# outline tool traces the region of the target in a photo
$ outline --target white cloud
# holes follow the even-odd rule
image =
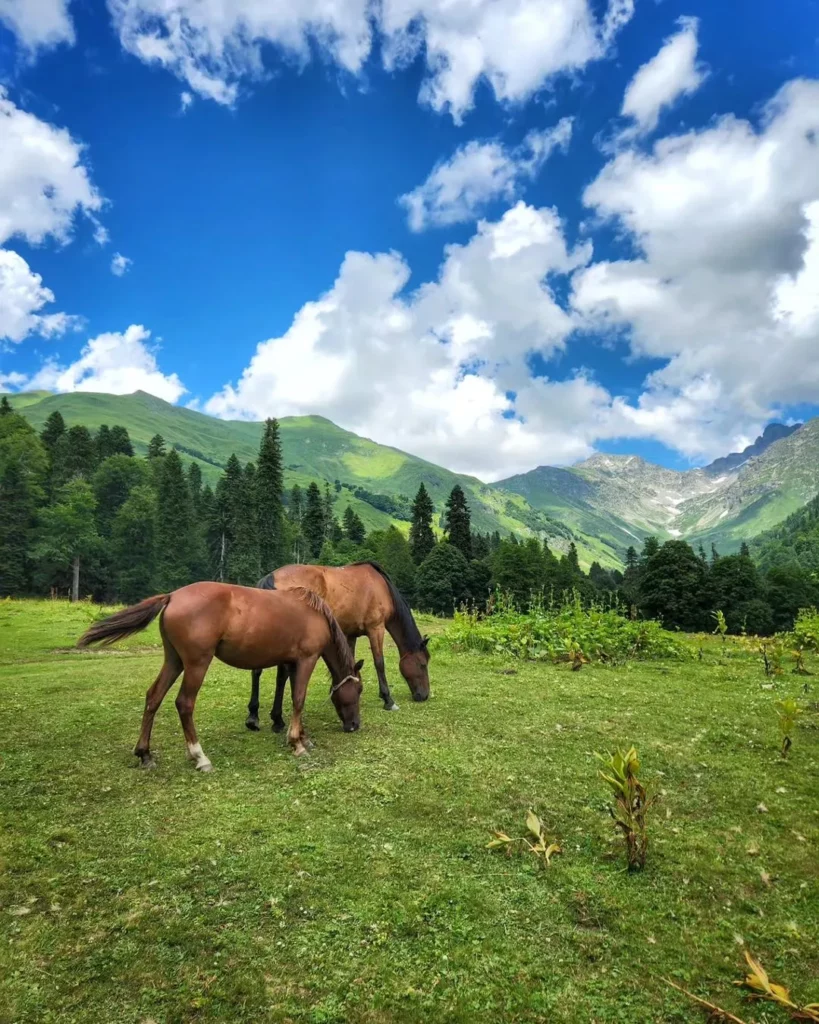
[[[634,120],[633,133],[650,132],[656,127],[661,111],[675,102],[680,96],[691,94],[697,90],[707,76],[704,68],[697,64],[698,37],[698,19],[685,16],[678,21],[679,31],[666,39],[660,51],[650,60],[639,68],[626,89],[621,114]]]
[[[612,159],[585,192],[585,200],[600,216],[624,227],[643,252],[637,259],[598,263],[577,273],[572,303],[592,328],[624,331],[634,353],[667,360],[664,366],[650,377],[636,410],[619,410],[639,428],[692,456],[717,454],[726,448],[726,437],[751,435],[784,405],[819,401],[819,315],[816,298],[819,281],[819,81],[795,80],[784,87],[766,107],[759,127],[729,116],[709,128],[659,140],[649,154],[628,150]]]
[[[32,333],[47,337],[62,334],[76,323],[76,318],[61,312],[42,314],[42,307],[55,301],[53,293],[43,285],[41,276],[33,272],[23,258],[11,250],[0,249],[0,341],[20,342]]]
[[[532,381],[525,360],[535,350],[547,356],[561,350],[574,324],[559,306],[545,280],[547,274],[566,275],[590,258],[590,248],[568,251],[556,212],[517,204],[496,223],[481,222],[469,244],[448,246],[438,278],[404,295],[410,269],[398,254],[347,253],[333,287],[319,299],[303,306],[284,335],[261,343],[238,383],[230,384],[206,403],[206,411],[230,419],[320,412],[349,429],[487,479],[508,475],[547,458],[566,462],[590,452],[589,433],[567,431],[565,417],[571,409],[570,422],[587,422],[606,394],[583,377],[565,382]],[[506,416],[524,411],[526,422]],[[506,392],[517,392],[516,402]]]
[[[20,109],[8,98],[5,90],[0,85],[0,245],[13,236],[20,236],[35,245],[50,236],[63,243],[69,240],[75,215],[80,211],[91,216],[102,208],[103,200],[91,182],[88,171],[83,161],[83,147],[73,139],[67,130],[53,126]]]
[[[227,5],[217,0],[107,0],[123,47],[147,63],[158,63],[179,77],[192,93],[228,105],[235,103],[242,85],[265,76],[264,46],[274,46],[280,57],[303,66],[310,60],[311,46],[347,74],[360,75],[377,39],[385,66],[392,70],[422,56],[428,67],[420,98],[437,111],[448,111],[458,123],[471,106],[478,81],[485,78],[499,101],[520,102],[545,86],[557,74],[575,72],[606,53],[614,36],[633,14],[633,0],[611,0],[602,21],[596,21],[589,0],[382,0],[291,0],[290,4],[267,0],[235,0]]]
[[[100,392],[114,394],[127,394],[141,390],[170,402],[176,402],[186,389],[176,374],[164,375],[158,367],[155,351],[149,345],[150,332],[140,325],[131,325],[122,333],[106,333],[89,340],[76,361],[67,366],[62,366],[53,361],[47,362],[25,385],[27,389],[41,389],[62,392]]]
[[[433,226],[440,226],[473,220],[490,201],[498,199],[512,200],[520,191],[525,180],[533,178],[555,148],[567,149],[571,136],[573,119],[566,117],[551,129],[530,132],[520,146],[510,150],[497,141],[482,143],[472,141],[461,147],[446,161],[438,162],[423,184],[401,197],[399,201],[407,210],[409,225],[414,232]]]
[[[111,262],[111,271],[115,276],[122,277],[129,270],[132,265],[133,261],[129,258],[117,252],[114,255]]]
[[[194,103],[194,97],[192,93],[186,90],[180,94],[180,108],[182,113],[186,112],[188,108]]]
[[[0,0],[0,23],[4,23],[16,36],[21,46],[32,53],[37,50],[51,48],[61,43],[74,43],[74,33],[72,23],[68,13],[68,0]]]

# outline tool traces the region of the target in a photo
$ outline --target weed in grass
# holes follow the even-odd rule
[[[789,697],[777,702],[779,730],[782,736],[781,754],[783,758],[787,758],[792,745],[792,739],[798,717],[804,713],[795,698]]]
[[[724,614],[722,610],[718,610],[712,613],[712,615],[716,622],[716,626],[712,632],[714,635],[719,634],[723,644],[725,644],[728,628],[727,622]]]
[[[742,981],[735,981],[735,985],[749,990],[751,998],[771,1002],[788,1011],[792,1020],[802,1020],[819,1022],[819,1004],[808,1004],[801,1006],[793,1001],[789,991],[785,986],[772,982],[761,964],[752,957],[750,953],[746,951],[745,958],[750,970]]]
[[[493,837],[486,846],[490,849],[503,849],[508,857],[516,844],[524,844],[528,851],[537,857],[542,867],[550,866],[552,856],[562,853],[561,847],[554,841],[549,839],[545,825],[541,818],[530,808],[526,817],[526,826],[530,836],[534,837],[534,843],[527,836],[514,838],[501,831],[493,831]]]
[[[646,823],[646,814],[656,798],[648,795],[647,789],[637,777],[640,765],[636,749],[632,747],[624,753],[619,749],[608,755],[595,754],[607,769],[598,773],[609,786],[614,796],[614,804],[608,809],[616,825],[623,835],[626,846],[628,867],[630,871],[642,870],[645,866],[648,838]]]

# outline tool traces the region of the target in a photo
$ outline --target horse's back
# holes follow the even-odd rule
[[[295,564],[282,567],[271,574],[276,591],[282,591],[296,587],[304,587],[316,593],[326,601],[340,625],[343,632],[349,636],[363,635],[370,629],[384,623],[392,615],[392,602],[388,588],[382,576],[368,564],[362,563],[339,567],[329,567]]]

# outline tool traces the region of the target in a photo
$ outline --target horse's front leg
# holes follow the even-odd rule
[[[308,684],[319,656],[315,656],[298,661],[290,675],[292,700],[293,708],[288,734],[288,740],[296,756],[301,756],[307,752],[307,740],[302,720],[302,713]]]
[[[291,668],[286,665],[279,665],[277,671],[276,686],[275,690],[274,701],[271,712],[272,728],[274,732],[280,732],[284,730],[285,726],[285,722],[283,718],[283,702],[285,687]]]
[[[250,701],[248,705],[248,716],[246,720],[246,727],[253,731],[259,731],[259,720],[258,716],[259,708],[259,702],[260,682],[262,674],[262,669],[252,670],[251,676],[252,680]]]
[[[379,692],[386,711],[399,711],[398,705],[393,700],[386,677],[383,650],[384,628],[382,626],[368,630],[367,634],[370,645],[379,685]]]

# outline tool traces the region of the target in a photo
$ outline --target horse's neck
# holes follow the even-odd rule
[[[403,656],[409,649],[409,645],[403,627],[397,614],[396,613],[393,617],[385,622],[385,628],[392,638],[398,648],[399,654]]]
[[[324,659],[334,678],[334,682],[340,681],[345,675],[349,674],[346,669],[344,660],[338,652],[334,643],[330,643],[324,653]]]

